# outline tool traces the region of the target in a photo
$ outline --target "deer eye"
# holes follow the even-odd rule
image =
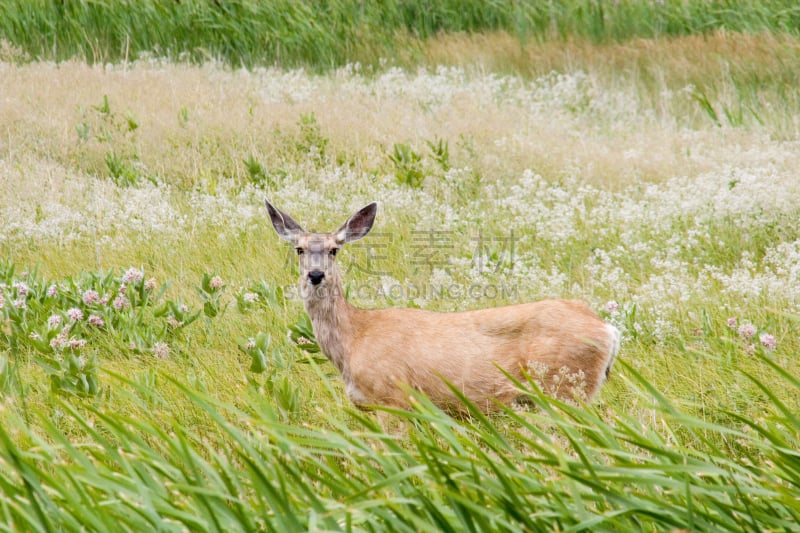
[[[337,252],[338,252],[338,248],[332,248],[329,252],[330,255],[332,256],[336,256]]]
[[[298,247],[295,249],[298,256],[303,254],[304,253],[304,249],[302,247]]]

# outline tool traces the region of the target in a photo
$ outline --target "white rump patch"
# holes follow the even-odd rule
[[[621,339],[621,333],[616,327],[610,324],[605,325],[609,335],[609,355],[605,373],[607,377],[615,361],[615,360],[620,347]]]

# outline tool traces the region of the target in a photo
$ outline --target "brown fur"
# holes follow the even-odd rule
[[[442,313],[413,309],[364,310],[351,306],[343,296],[340,276],[331,250],[366,235],[374,222],[375,204],[365,207],[333,234],[307,233],[288,216],[267,204],[273,224],[280,236],[294,243],[300,252],[301,290],[319,345],[342,375],[349,398],[357,405],[377,404],[402,408],[410,406],[404,385],[423,392],[438,406],[451,411],[460,410],[460,403],[445,382],[452,384],[481,409],[491,411],[498,401],[510,405],[521,393],[503,371],[520,381],[526,373],[537,379],[545,392],[567,399],[578,397],[589,400],[597,393],[613,363],[619,343],[619,331],[601,320],[584,302],[569,300],[548,300],[487,309],[454,313]],[[314,271],[323,279],[314,284],[309,274]]]

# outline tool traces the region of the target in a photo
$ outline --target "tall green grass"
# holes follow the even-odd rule
[[[327,430],[284,424],[270,403],[251,389],[243,409],[226,404],[188,385],[172,383],[199,408],[203,423],[192,428],[157,420],[143,403],[139,417],[110,412],[100,403],[60,401],[60,409],[76,428],[69,436],[42,412],[28,412],[31,421],[8,416],[0,431],[0,522],[7,531],[143,531],[307,531],[664,531],[679,527],[694,531],[794,531],[800,521],[800,418],[769,391],[775,386],[787,387],[800,395],[800,381],[766,358],[762,362],[773,370],[770,385],[756,381],[766,405],[759,421],[740,419],[742,430],[716,424],[678,410],[629,366],[630,389],[650,404],[658,433],[615,407],[605,412],[561,403],[540,394],[533,384],[519,384],[538,408],[532,412],[507,411],[489,420],[473,407],[471,420],[453,420],[419,396],[415,410],[392,412],[403,430],[386,434],[371,415],[353,412],[346,423],[335,418]],[[142,405],[142,398],[159,392],[112,374],[116,389]]]
[[[38,0],[10,0],[0,3],[0,36],[34,59],[63,60],[76,57],[95,62],[134,60],[144,53],[200,61],[213,57],[237,66],[272,65],[309,66],[323,69],[351,62],[375,64],[383,58],[392,59],[402,48],[404,55],[419,49],[422,42],[436,33],[506,31],[524,42],[528,40],[579,38],[596,42],[704,33],[714,31],[797,33],[800,26],[800,6],[792,0],[766,0],[758,3],[744,0],[656,2],[651,0],[631,0],[613,3],[594,0],[564,0],[549,2],[498,0],[487,2],[481,0],[429,2],[421,1],[362,2],[355,0],[328,0],[320,2],[281,0],[263,3],[250,0],[190,1],[155,0],[114,2]]]

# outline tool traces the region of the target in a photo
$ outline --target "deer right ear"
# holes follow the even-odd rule
[[[279,237],[292,242],[296,240],[298,234],[304,233],[303,228],[287,214],[277,209],[265,199],[265,203],[273,226]]]

